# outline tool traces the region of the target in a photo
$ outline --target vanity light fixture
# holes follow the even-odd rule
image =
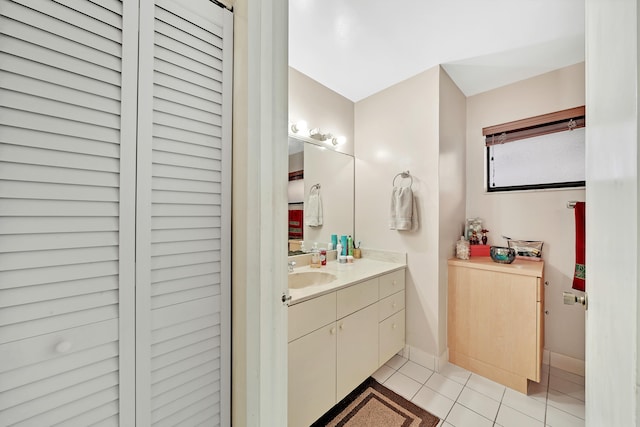
[[[292,133],[297,134],[314,139],[321,142],[331,143],[335,147],[344,144],[346,141],[346,136],[340,136],[336,137],[329,133],[323,133],[320,128],[314,128],[310,130],[308,128],[308,123],[304,120],[299,120],[299,121],[290,125],[290,129]]]
[[[332,134],[323,134],[321,130],[318,128],[314,128],[309,131],[309,137],[315,139],[319,141],[326,141],[332,138]]]

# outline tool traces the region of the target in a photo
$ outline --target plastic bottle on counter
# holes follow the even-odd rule
[[[317,242],[316,244],[315,242],[311,252],[311,258],[310,267],[314,268],[318,268],[322,266],[320,252],[317,246]]]
[[[342,253],[342,244],[339,242],[338,241],[336,248],[338,260]]]
[[[456,257],[459,259],[468,260],[470,256],[470,251],[469,242],[465,240],[464,236],[461,236],[460,240],[456,242]]]

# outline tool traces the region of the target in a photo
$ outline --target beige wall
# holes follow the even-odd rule
[[[417,348],[430,355],[440,355],[441,311],[439,300],[438,252],[439,226],[438,172],[439,168],[439,102],[439,67],[435,67],[356,103],[355,107],[356,171],[355,238],[362,241],[362,247],[403,252],[407,253],[408,267],[406,279],[406,336],[407,344]],[[415,232],[390,230],[388,225],[390,197],[394,175],[406,170],[410,170],[413,181],[413,190],[418,206],[421,227]]]
[[[354,106],[353,102],[324,86],[293,68],[289,67],[289,121],[294,123],[300,120],[306,120],[310,128],[320,128],[323,133],[330,133],[335,136],[346,136],[346,143],[338,147],[337,151],[353,155],[354,139]]]
[[[584,360],[584,311],[581,306],[564,306],[562,300],[562,292],[571,288],[574,265],[574,211],[565,207],[569,200],[585,200],[584,189],[493,193],[485,193],[485,149],[482,134],[482,128],[528,117],[565,109],[585,104],[585,87],[584,62],[533,78],[467,98],[467,148],[466,217],[481,217],[489,231],[489,243],[495,245],[505,245],[506,241],[500,236],[505,235],[513,238],[544,241],[545,278],[550,284],[546,287],[545,348],[551,351]]]
[[[447,260],[455,254],[455,242],[461,237],[465,216],[466,158],[466,98],[444,70],[440,67],[439,156],[439,266],[438,272],[439,288],[439,347],[441,354],[447,347],[446,333],[447,293],[448,287]]]

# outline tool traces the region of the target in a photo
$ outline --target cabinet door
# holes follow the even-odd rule
[[[537,375],[538,344],[539,340],[537,332],[539,319],[538,314],[538,278],[536,277],[457,267],[450,267],[449,297],[450,301],[449,320],[449,338],[450,350],[467,356],[523,377],[535,379]]]
[[[380,322],[379,327],[379,361],[378,365],[381,366],[390,359],[404,347],[405,343],[405,309]]]
[[[337,402],[343,398],[378,368],[378,311],[377,304],[373,304],[365,308],[337,321],[338,329],[337,352]]]
[[[336,324],[332,323],[289,343],[288,350],[288,427],[307,427],[336,403]]]

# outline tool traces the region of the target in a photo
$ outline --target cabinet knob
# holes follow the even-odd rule
[[[70,341],[64,340],[60,342],[55,346],[56,353],[64,353],[68,352],[71,348],[72,347],[72,343]]]
[[[395,323],[392,324],[392,329],[396,329],[396,327],[397,327]]]
[[[398,281],[394,280],[392,282],[392,286],[396,286],[397,282]]]
[[[330,334],[333,335],[335,335],[336,331],[336,328],[334,327],[333,326],[330,330]]]
[[[339,329],[341,330],[344,330],[344,324],[343,323],[339,325]]]
[[[393,302],[392,304],[392,308],[395,308],[396,306],[396,302]]]

